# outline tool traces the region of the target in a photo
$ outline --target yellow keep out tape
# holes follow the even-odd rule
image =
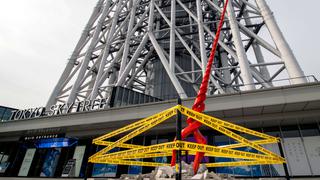
[[[153,167],[158,166],[168,165],[168,164],[152,162],[138,161],[134,159],[142,159],[158,157],[171,156],[173,150],[187,151],[191,154],[195,154],[197,152],[204,152],[206,156],[217,157],[223,157],[237,159],[239,161],[230,162],[206,163],[207,167],[245,166],[246,165],[273,164],[280,164],[285,163],[285,159],[259,145],[266,144],[278,143],[279,139],[263,133],[259,132],[213,117],[200,113],[180,105],[178,105],[171,108],[131,124],[102,136],[94,139],[93,144],[105,146],[105,148],[90,157],[88,162],[97,163],[117,164],[126,165],[149,166]],[[202,123],[203,124],[237,141],[238,143],[219,147],[194,143],[183,141],[177,141],[147,146],[128,144],[127,141],[143,133],[165,121],[176,115],[178,110],[184,115]],[[259,140],[249,140],[237,134],[237,132],[248,134],[262,139]],[[251,147],[257,150],[260,153],[254,153],[234,149],[240,147]],[[106,141],[110,138],[121,135],[123,134],[121,138],[114,142]],[[108,153],[110,150],[117,147],[122,148],[122,150],[117,152]]]
[[[283,162],[282,158],[275,157],[273,156],[260,154],[236,150],[226,148],[222,148],[213,146],[194,143],[182,141],[177,141],[149,146],[141,148],[132,149],[108,154],[96,156],[95,158],[91,159],[91,161],[108,161],[114,159],[129,159],[144,158],[159,157],[164,156],[168,153],[158,154],[154,153],[160,153],[164,151],[180,150],[198,152],[203,152],[207,153],[212,156],[219,157],[233,158],[246,159],[260,161],[272,161]]]

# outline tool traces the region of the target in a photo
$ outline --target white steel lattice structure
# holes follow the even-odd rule
[[[91,100],[98,98],[109,98],[112,87],[121,86],[162,99],[178,97],[184,98],[196,96],[207,62],[223,5],[224,0],[99,0],[83,33],[70,58],[66,67],[48,101],[48,106],[59,103],[71,103],[76,101]],[[218,94],[272,87],[277,85],[274,81],[281,76],[290,79],[291,84],[305,83],[306,79],[295,57],[280,30],[274,18],[273,14],[264,0],[231,0],[228,5],[227,12],[212,73],[208,94]]]

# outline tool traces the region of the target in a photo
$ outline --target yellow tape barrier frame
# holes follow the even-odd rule
[[[184,152],[188,151],[188,154],[193,155],[197,152],[204,152],[205,156],[214,157],[234,158],[237,161],[231,162],[204,163],[208,167],[248,166],[251,165],[278,164],[285,163],[285,159],[282,157],[262,147],[261,145],[268,144],[278,143],[279,139],[275,137],[246,128],[220,119],[197,112],[181,105],[178,105],[151,116],[143,119],[102,136],[94,139],[93,144],[104,146],[106,147],[90,157],[88,161],[92,163],[115,164],[124,165],[147,166],[153,167],[162,166],[168,166],[169,164],[163,163],[138,161],[135,159],[141,159],[158,157],[171,156],[173,150],[180,150]],[[220,146],[205,145],[184,141],[177,141],[147,146],[130,144],[126,143],[131,139],[143,133],[165,121],[176,115],[178,110],[185,116],[190,117],[206,126],[223,134],[237,141],[239,143],[230,145]],[[254,153],[234,149],[241,147],[250,147],[258,151],[258,153]],[[259,140],[249,140],[236,133],[248,134],[262,139]],[[112,142],[106,140],[125,133],[128,133],[116,141]],[[118,147],[125,150],[117,151],[119,152],[108,153],[111,149]]]

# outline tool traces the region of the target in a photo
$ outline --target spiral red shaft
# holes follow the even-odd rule
[[[204,76],[202,80],[198,94],[193,105],[192,109],[198,112],[203,112],[205,109],[205,105],[206,95],[208,88],[209,81],[211,73],[212,66],[219,39],[221,32],[222,27],[224,22],[224,18],[226,10],[228,3],[229,0],[226,0],[223,9],[218,27],[216,34],[215,40],[214,40],[210,55]],[[202,125],[200,122],[196,121],[195,122],[192,118],[188,118],[187,121],[188,126],[182,130],[181,135],[181,139],[183,140],[184,139],[192,133],[197,143],[202,144],[207,144],[207,142],[205,138],[201,133],[198,128]],[[195,175],[197,173],[199,166],[200,163],[205,153],[201,152],[197,152],[195,158],[193,167]],[[176,163],[176,151],[173,151],[171,162],[171,166],[174,166]]]

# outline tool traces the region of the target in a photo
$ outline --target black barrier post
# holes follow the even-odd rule
[[[285,171],[285,175],[287,180],[290,180],[290,177],[287,165],[286,163],[283,163],[284,171]],[[279,140],[278,145],[281,157],[284,157],[284,153],[281,142]]]
[[[181,141],[182,140],[181,136],[182,126],[182,121],[181,123],[182,116],[180,111],[178,109],[177,111],[176,128],[176,136],[178,141]],[[180,180],[182,179],[181,176],[182,167],[181,160],[181,150],[177,150],[176,157],[176,159],[178,167],[178,171],[176,173],[176,180]],[[181,103],[181,99],[179,97],[177,101],[179,106],[180,105],[183,103]]]
[[[187,165],[189,162],[188,155],[189,157],[188,151],[185,151],[185,158]]]

